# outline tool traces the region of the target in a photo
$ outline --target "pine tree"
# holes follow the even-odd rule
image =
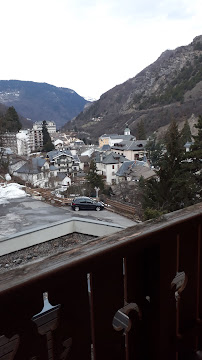
[[[139,140],[143,140],[146,139],[146,135],[145,131],[144,122],[142,119],[137,125],[137,134],[136,138]]]
[[[95,161],[93,159],[90,163],[90,167],[88,172],[86,176],[86,180],[88,181],[90,189],[90,192],[93,193],[95,192],[95,187],[99,187],[101,191],[104,189],[104,183],[102,175],[97,174],[97,170]]]
[[[9,107],[5,114],[6,115],[1,116],[0,121],[0,132],[4,133],[5,132],[18,132],[21,128],[22,126],[20,122],[19,117],[14,107],[12,106],[13,107]]]
[[[196,188],[196,191],[195,202],[201,201],[202,197],[202,115],[200,115],[197,123],[195,126],[196,129],[198,129],[198,134],[195,136],[193,136],[194,139],[194,143],[191,147],[190,152],[186,154],[186,161],[187,168],[193,175],[194,180]]]
[[[43,150],[47,152],[48,152],[54,149],[54,146],[51,140],[49,133],[47,129],[47,125],[46,121],[43,121],[42,127],[43,139]]]
[[[193,204],[194,195],[196,188],[193,179],[193,175],[187,168],[186,163],[183,162],[183,149],[180,136],[176,122],[173,120],[170,125],[166,134],[165,141],[167,152],[163,155],[158,163],[159,167],[159,171],[157,173],[157,177],[152,179],[147,182],[145,187],[144,208],[147,209],[153,209],[165,212],[174,211],[189,205]]]
[[[156,167],[159,161],[162,156],[163,149],[163,145],[159,140],[158,142],[155,135],[152,135],[149,139],[149,140],[146,145],[145,148],[146,149],[148,153],[148,157],[151,164],[152,165]]]
[[[184,124],[184,126],[180,134],[182,143],[183,146],[184,144],[185,146],[186,142],[191,142],[192,140],[192,136],[189,124],[187,120],[186,120]]]

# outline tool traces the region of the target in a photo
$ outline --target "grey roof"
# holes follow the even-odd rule
[[[61,181],[68,175],[66,173],[58,172],[57,171],[57,176],[60,181]]]
[[[86,163],[90,162],[90,157],[87,155],[82,156],[78,157],[80,158],[80,162],[84,163],[88,162]]]
[[[58,169],[53,165],[50,165],[49,168],[50,171],[54,171]]]
[[[62,155],[71,156],[73,158],[72,154],[70,150],[61,150],[63,151],[57,150],[53,150],[49,152],[48,151],[47,155],[51,162],[52,161],[53,161],[54,158],[59,157]]]
[[[137,161],[125,161],[119,169],[116,175],[121,177],[126,176],[130,174],[132,178],[138,179],[142,176],[146,179],[156,175],[155,171],[153,170],[148,166],[146,166],[146,162],[145,161],[141,161],[135,160]]]
[[[98,153],[97,152],[95,161],[98,163],[109,164],[117,164],[121,162],[122,163],[127,160],[123,155],[121,155],[111,152],[111,153],[107,155],[104,153]]]
[[[73,155],[74,162],[76,163],[80,163],[80,160],[77,154],[75,155]]]
[[[135,163],[134,161],[125,161],[121,166],[117,172],[116,175],[119,176],[125,176],[125,175],[128,171],[129,169],[133,168],[133,167]]]
[[[145,147],[147,143],[147,140],[134,140],[130,141],[123,141],[117,144],[114,144],[114,146],[112,146],[112,149],[120,150],[124,150],[139,151],[144,150]]]
[[[84,171],[80,171],[76,173],[78,174],[76,176],[81,178],[86,177],[86,173]]]
[[[186,142],[184,145],[184,147],[189,148],[195,143],[193,142]]]
[[[112,139],[120,139],[127,140],[131,140],[135,137],[131,135],[126,135],[122,134],[124,135],[112,134],[105,134],[99,137],[105,138],[109,138],[108,137]]]
[[[18,173],[35,174],[37,174],[41,172],[41,169],[44,165],[46,161],[46,159],[40,157],[36,157],[29,160],[21,167],[17,170],[15,171]]]
[[[154,176],[156,176],[156,172],[149,167],[145,166],[141,166],[137,165],[136,169],[135,167],[134,178],[138,179],[142,176],[144,179],[148,179]]]
[[[103,145],[101,149],[102,151],[106,151],[111,149],[110,145]]]

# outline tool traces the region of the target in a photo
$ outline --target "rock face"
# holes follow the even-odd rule
[[[122,133],[126,123],[127,122],[133,134],[135,135],[138,123],[143,119],[147,135],[168,124],[173,117],[177,122],[181,122],[193,116],[197,117],[202,111],[202,36],[197,36],[189,46],[183,46],[173,50],[165,50],[157,60],[134,77],[122,84],[115,87],[102,95],[100,99],[87,108],[73,120],[68,125],[68,127],[76,127],[93,137],[100,136],[103,132],[110,133]]]
[[[1,103],[7,106],[13,106],[19,114],[26,118],[31,118],[32,121],[41,121],[46,120],[55,122],[58,129],[59,128],[80,113],[83,109],[87,102],[84,98],[80,96],[73,90],[65,88],[60,88],[44,83],[38,83],[29,81],[7,80],[0,80],[0,103]]]

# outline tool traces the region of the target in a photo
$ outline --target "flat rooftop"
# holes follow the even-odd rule
[[[35,229],[36,227],[47,226],[59,221],[69,220],[76,215],[77,218],[84,219],[95,220],[107,222],[111,224],[117,224],[126,228],[132,226],[137,223],[125,217],[112,212],[105,209],[105,210],[99,212],[95,211],[81,211],[76,213],[72,210],[70,206],[58,207],[48,204],[43,201],[33,199],[30,197],[25,198],[20,198],[9,200],[9,203],[0,205],[0,241],[11,235],[24,231]]]

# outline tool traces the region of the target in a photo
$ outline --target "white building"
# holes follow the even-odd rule
[[[58,181],[55,180],[57,176],[57,170],[54,166],[50,165],[48,161],[47,160],[40,157],[35,157],[37,158],[32,158],[28,160],[20,167],[17,170],[13,171],[13,175],[14,175],[20,178],[26,182],[31,184],[36,187],[49,187],[50,182],[52,186],[56,186],[58,182]]]
[[[115,154],[116,153],[111,152],[110,154],[106,155],[103,153],[98,153],[95,160],[98,173],[99,174],[104,176],[104,179],[107,185],[110,185],[116,183],[116,174],[124,162],[128,160],[124,156]]]
[[[105,145],[109,145],[111,148],[115,144],[119,143],[123,141],[127,141],[136,140],[136,138],[135,137],[131,135],[130,130],[128,126],[127,125],[124,131],[124,134],[120,135],[116,134],[105,134],[99,137],[99,147],[101,148]]]
[[[135,140],[131,141],[124,141],[114,144],[115,145],[111,147],[111,151],[112,151],[117,154],[122,155],[126,157],[131,161],[137,159],[143,159],[147,152],[145,149],[146,143],[147,145],[147,140]]]
[[[48,134],[52,134],[56,132],[56,124],[52,121],[46,121],[46,123],[47,131],[50,133]],[[33,130],[38,130],[42,131],[43,123],[43,121],[37,121],[39,122],[35,122],[33,125]]]
[[[31,141],[30,130],[21,130],[16,134],[17,144],[17,154],[21,156],[22,155],[29,156],[31,152]]]

